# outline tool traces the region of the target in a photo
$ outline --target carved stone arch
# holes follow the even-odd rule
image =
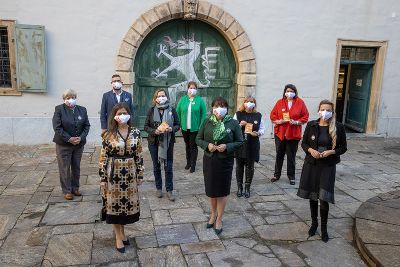
[[[167,2],[157,5],[140,16],[132,25],[126,34],[120,46],[118,53],[116,65],[116,72],[120,74],[126,89],[132,89],[135,79],[134,60],[138,49],[141,43],[148,33],[159,25],[167,21],[174,19],[197,19],[205,22],[216,28],[223,35],[230,45],[236,61],[237,69],[235,82],[237,86],[237,107],[247,95],[255,95],[256,85],[256,62],[254,52],[250,40],[248,36],[238,21],[227,12],[217,6],[206,1],[188,0],[172,0]]]

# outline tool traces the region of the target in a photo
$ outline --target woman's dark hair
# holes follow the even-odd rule
[[[211,107],[217,106],[221,107],[225,107],[228,108],[228,104],[227,100],[226,100],[222,97],[219,96],[215,98],[212,102]]]
[[[283,98],[286,98],[285,94],[287,89],[289,88],[293,90],[295,93],[296,94],[294,98],[296,98],[298,95],[297,89],[295,85],[291,84],[286,84],[288,85],[285,85],[283,93]]]
[[[113,134],[115,136],[118,130],[118,125],[117,120],[116,122],[114,118],[116,115],[117,111],[123,108],[124,108],[130,116],[131,112],[128,105],[124,102],[120,102],[114,106],[111,112],[108,117],[108,127],[107,131]],[[131,117],[127,123],[128,126],[132,127],[133,126],[132,119],[132,115]]]

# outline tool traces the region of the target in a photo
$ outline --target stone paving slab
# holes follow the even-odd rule
[[[382,264],[382,266],[399,267],[400,265],[400,258],[399,247],[388,245],[371,244],[367,244],[365,245],[369,252],[374,256],[376,260]]]
[[[175,244],[190,243],[199,241],[195,231],[191,224],[182,224],[178,225],[156,226],[155,229],[158,242],[160,246]]]
[[[43,225],[55,225],[76,224],[93,223],[99,218],[99,214],[101,207],[101,203],[93,202],[71,202],[67,203],[57,203],[53,205],[50,205],[41,223]]]
[[[306,261],[310,266],[321,267],[334,267],[338,266],[345,267],[352,267],[365,266],[365,264],[353,248],[350,243],[342,239],[331,239],[328,243],[324,243],[320,241],[315,241],[305,242],[301,244],[297,247],[303,254],[307,256]]]
[[[136,248],[132,246],[126,246],[126,252],[122,254],[115,250],[115,240],[104,240],[100,239],[98,240],[93,240],[93,245],[91,257],[91,264],[100,264],[105,262],[126,261],[135,260],[137,257],[136,252]]]
[[[371,265],[386,266],[400,266],[400,260],[399,256],[400,248],[400,214],[399,210],[400,204],[400,190],[399,190],[381,194],[373,198],[362,204],[356,213],[355,224],[355,229],[356,243],[366,261]]]
[[[51,262],[53,266],[75,265],[90,264],[92,247],[92,243],[93,235],[89,233],[81,233],[77,234],[73,234],[55,235],[50,239],[48,247],[44,258]]]
[[[361,266],[365,266],[354,245],[353,224],[357,209],[363,204],[381,208],[373,216],[369,213],[361,214],[359,220],[370,221],[364,225],[375,226],[378,234],[369,233],[370,242],[390,242],[395,245],[397,230],[390,232],[392,236],[387,239],[379,230],[382,218],[387,218],[392,225],[398,226],[398,220],[390,219],[400,208],[395,200],[400,196],[400,191],[392,191],[400,187],[400,157],[395,150],[386,149],[400,146],[400,139],[348,139],[349,149],[337,167],[337,177],[335,193],[336,205],[330,205],[328,231],[331,238],[327,244],[320,241],[319,228],[316,236],[307,240],[310,221],[309,202],[296,196],[304,155],[299,149],[296,165],[296,185],[289,185],[284,165],[282,179],[275,183],[269,182],[273,175],[275,152],[273,140],[263,138],[261,148],[261,160],[256,169],[249,199],[236,197],[235,172],[223,222],[223,233],[218,237],[213,230],[205,228],[210,212],[209,201],[205,195],[202,171],[202,156],[200,151],[195,174],[184,170],[184,143],[179,137],[175,147],[174,175],[175,203],[164,197],[160,199],[156,197],[152,165],[146,142],[144,146],[144,163],[146,167],[143,184],[139,187],[141,216],[139,221],[125,227],[125,231],[132,244],[124,255],[116,252],[112,227],[99,220],[100,205],[98,167],[99,146],[86,145],[81,168],[81,191],[84,195],[71,201],[64,200],[59,184],[59,177],[54,145],[28,146],[24,147],[0,146],[0,266],[155,266]],[[396,257],[390,260],[390,255],[398,256],[390,245],[365,243],[369,250],[384,255],[379,258],[388,266],[396,266]]]
[[[174,266],[178,267],[182,266],[186,266],[186,262],[184,257],[182,254],[179,246],[168,246],[163,248],[152,248],[140,250],[138,253],[141,266]]]
[[[262,264],[262,266],[272,267],[273,266],[281,266],[281,262],[276,258],[271,258],[261,254],[249,248],[240,245],[235,242],[225,241],[224,240],[224,244],[227,250],[221,251],[211,252],[207,253],[208,258],[213,266],[256,266]]]
[[[255,227],[255,231],[259,234],[259,236],[265,240],[269,240],[286,241],[290,240],[297,241],[305,241],[308,236],[308,231],[309,227],[303,222],[296,222],[292,223],[288,223],[271,225],[263,225]]]

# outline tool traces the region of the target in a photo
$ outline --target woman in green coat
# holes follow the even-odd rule
[[[234,152],[243,144],[243,135],[238,121],[227,115],[228,107],[227,101],[221,97],[218,97],[212,101],[213,114],[205,120],[201,126],[196,139],[196,143],[204,150],[203,163],[203,169],[205,188],[206,194],[209,198],[211,209],[211,213],[207,228],[214,228],[216,234],[222,233],[222,218],[227,200],[227,197],[230,193],[233,166],[234,164]]]
[[[195,171],[196,161],[197,161],[198,149],[195,141],[199,129],[206,116],[206,105],[204,101],[201,97],[197,95],[197,84],[191,80],[188,84],[188,93],[180,99],[176,109],[181,125],[182,133],[186,147],[186,157],[187,163],[184,169],[190,169],[191,174]]]

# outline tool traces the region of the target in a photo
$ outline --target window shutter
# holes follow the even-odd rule
[[[47,87],[46,63],[45,44],[45,30],[44,26],[36,25],[31,25],[15,24],[15,40],[16,58],[17,90],[24,92],[47,92]]]

